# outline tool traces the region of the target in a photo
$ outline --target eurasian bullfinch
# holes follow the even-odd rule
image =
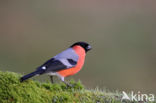
[[[62,81],[66,84],[68,85],[68,83],[64,81],[64,79],[65,77],[73,75],[80,71],[84,64],[86,54],[90,49],[91,51],[91,47],[88,43],[84,42],[76,42],[67,49],[55,56],[54,57],[47,61],[42,65],[37,68],[36,71],[35,71],[20,78],[21,83],[22,82],[28,79],[29,78],[30,78],[37,75],[46,74],[50,75],[51,81],[53,84],[53,77],[54,75],[58,76],[61,80]]]

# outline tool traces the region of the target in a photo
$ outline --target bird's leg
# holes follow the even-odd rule
[[[54,83],[53,76],[50,76],[51,83],[53,84]]]
[[[72,85],[64,80],[64,77],[61,77],[61,81],[67,85],[69,87],[74,87]]]

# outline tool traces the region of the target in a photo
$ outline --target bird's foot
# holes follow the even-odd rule
[[[69,83],[64,81],[64,82],[68,88],[69,87],[72,88],[73,86],[73,85]]]

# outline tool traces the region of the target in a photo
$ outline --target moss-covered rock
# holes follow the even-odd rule
[[[119,95],[106,92],[98,90],[86,90],[80,82],[76,82],[72,81],[69,82],[73,85],[72,89],[71,87],[67,87],[64,83],[52,84],[50,82],[46,83],[42,83],[37,81],[30,80],[32,79],[26,81],[22,83],[20,83],[19,79],[21,76],[21,75],[16,73],[10,72],[1,72],[0,70],[0,103],[120,103],[120,100]]]

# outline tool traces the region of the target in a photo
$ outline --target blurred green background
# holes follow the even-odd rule
[[[156,0],[121,0],[117,1],[103,0],[24,0],[1,0],[0,3],[0,70],[18,72],[24,74],[31,72],[37,67],[47,60],[68,47],[73,43],[77,41],[85,41],[90,43],[93,48],[87,55],[86,62],[83,69],[76,75],[72,77],[76,80],[80,79],[85,86],[89,88],[93,88],[97,87],[103,88],[105,87],[111,90],[137,91],[141,91],[145,93],[156,93],[156,40]],[[38,81],[43,78],[50,79],[46,76],[37,77]]]

